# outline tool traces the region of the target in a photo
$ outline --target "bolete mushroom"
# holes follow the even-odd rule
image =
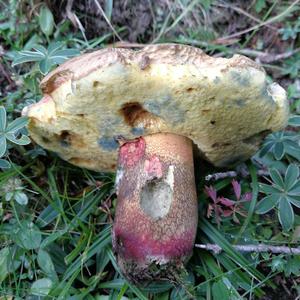
[[[29,129],[32,139],[44,147],[57,153],[62,158],[78,166],[100,171],[117,171],[116,179],[117,205],[113,231],[113,247],[120,267],[125,275],[133,280],[156,278],[158,274],[178,269],[192,253],[197,227],[197,201],[195,187],[192,146],[197,147],[202,157],[217,166],[224,167],[247,159],[257,150],[262,139],[267,133],[281,129],[287,124],[288,106],[285,90],[275,83],[269,85],[263,68],[245,56],[235,55],[231,59],[210,57],[198,48],[174,44],[149,45],[140,51],[116,48],[109,48],[82,55],[66,62],[45,77],[41,83],[44,96],[40,102],[25,108],[23,113],[30,118]]]

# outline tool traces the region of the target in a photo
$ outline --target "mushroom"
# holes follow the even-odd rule
[[[54,151],[62,158],[75,165],[98,171],[117,171],[116,178],[117,208],[113,228],[113,247],[119,265],[125,276],[135,281],[167,276],[180,268],[191,255],[196,234],[198,214],[193,161],[193,147],[198,150],[202,158],[219,167],[229,166],[247,159],[257,150],[264,136],[270,132],[282,129],[287,124],[288,106],[285,90],[276,83],[268,84],[265,71],[260,66],[245,56],[235,55],[231,59],[210,57],[198,48],[174,44],[149,45],[140,51],[116,48],[109,48],[82,55],[66,62],[47,75],[40,83],[44,96],[40,102],[25,108],[23,114],[30,118],[29,129],[32,139],[45,148]]]

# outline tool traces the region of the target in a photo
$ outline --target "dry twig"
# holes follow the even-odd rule
[[[99,0],[94,0],[94,2],[97,7],[103,16],[105,20],[113,32],[120,41],[123,41],[121,37],[119,35],[115,29],[112,25],[110,21],[107,17],[104,11],[98,1]]]
[[[225,8],[229,8],[237,12],[246,16],[250,19],[251,19],[260,24],[264,22],[252,15],[248,12],[244,10],[239,7],[225,3],[218,3],[218,2],[215,4],[214,5]],[[268,24],[265,26],[273,30],[277,30],[277,28],[271,25]]]
[[[242,35],[249,32],[259,29],[260,27],[268,25],[275,22],[279,20],[291,11],[293,7],[299,3],[300,1],[300,0],[296,0],[284,11],[278,15],[271,18],[266,21],[251,27],[241,31],[235,33],[218,39],[218,41],[223,40],[231,39]]]
[[[295,49],[284,53],[274,54],[263,52],[258,51],[250,49],[243,49],[237,50],[238,53],[243,54],[250,56],[256,57],[260,62],[265,63],[270,63],[285,59],[286,59],[294,55],[299,52],[300,52],[300,47]]]
[[[279,254],[291,254],[300,255],[300,247],[293,248],[286,246],[277,246],[262,244],[255,245],[251,244],[247,244],[249,245],[232,245],[233,248],[241,252],[258,252],[256,253],[269,252]],[[204,249],[209,251],[213,251],[216,254],[220,254],[223,250],[219,245],[213,244],[195,244],[195,247],[200,249]]]
[[[229,178],[233,178],[239,175],[243,177],[245,177],[249,176],[249,172],[244,168],[241,168],[236,171],[219,172],[217,173],[207,175],[205,178],[206,181],[211,181],[211,180],[215,181],[220,179]],[[265,170],[258,170],[257,173],[258,176],[268,176],[269,174],[269,172]]]

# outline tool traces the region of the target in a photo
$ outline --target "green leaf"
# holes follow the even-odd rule
[[[185,300],[189,299],[187,297],[185,288],[182,286],[177,286],[173,288],[171,292],[170,297],[169,299],[172,300],[177,300],[181,299]]]
[[[230,243],[226,239],[223,234],[224,233],[219,232],[214,226],[209,223],[206,219],[203,218],[199,220],[199,226],[200,228],[207,236],[212,242],[218,244],[235,263],[244,270],[250,275],[250,277],[256,278],[258,280],[264,280],[264,275],[263,275],[253,267],[249,261],[240,253],[235,250]]]
[[[6,111],[4,107],[5,106],[0,106],[0,134],[5,131],[6,125]]]
[[[64,259],[66,264],[68,265],[72,264],[70,263],[75,260],[78,256],[82,250],[86,245],[88,241],[90,233],[88,232],[86,232],[84,236],[83,234],[78,241],[77,240],[76,246]]]
[[[0,169],[7,169],[11,167],[10,163],[4,159],[0,159]]]
[[[101,234],[88,249],[85,253],[84,256],[78,256],[78,257],[67,269],[64,273],[60,283],[56,286],[55,292],[58,291],[62,290],[61,294],[63,294],[67,293],[67,290],[65,290],[66,282],[71,283],[76,279],[76,275],[80,272],[83,265],[85,263],[93,256],[102,250],[105,246],[111,242],[111,238],[110,234],[112,228],[108,227],[101,232]]]
[[[244,289],[249,290],[251,287],[251,280],[250,275],[243,271],[238,267],[237,269],[237,265],[236,262],[231,259],[225,254],[220,254],[222,255],[218,255],[218,264],[220,264],[230,273],[231,281],[237,283],[238,286]],[[257,296],[258,300],[263,294],[262,290],[259,288],[257,288],[253,290],[254,294]],[[216,275],[217,274],[213,274],[217,277],[217,276],[222,274],[223,272],[220,268],[220,274]],[[206,261],[206,257],[204,256],[205,261]],[[233,290],[232,286],[230,290]],[[201,253],[201,257],[202,259],[202,255]],[[223,276],[223,280],[224,282],[224,278]]]
[[[288,122],[288,125],[298,127],[296,126],[300,126],[300,116],[298,115],[291,115]]]
[[[63,44],[64,43],[58,42],[52,42],[48,47],[47,51],[49,56],[51,56],[53,54],[61,48],[62,48]]]
[[[280,195],[278,194],[272,194],[265,197],[257,204],[256,209],[256,213],[259,214],[264,214],[269,211],[276,206],[276,205],[280,199]]]
[[[39,66],[40,72],[44,75],[46,75],[50,70],[53,65],[53,64],[50,59],[47,58],[45,59],[41,61],[40,60]]]
[[[41,61],[46,56],[41,53],[32,51],[23,50],[25,51],[20,51],[17,56],[13,61],[12,65],[13,67],[19,64],[25,63],[28,62],[34,62]]]
[[[0,250],[0,283],[3,282],[3,281],[7,276],[9,274],[7,266],[8,266],[8,262],[10,254],[10,251],[8,247],[6,247]]]
[[[140,289],[135,285],[127,281],[126,281],[129,287],[136,296],[141,300],[146,300],[148,299]],[[111,249],[107,249],[107,254],[109,257],[113,266],[118,273],[121,274],[119,267],[116,262],[115,256],[113,254]]]
[[[109,258],[106,254],[106,251],[104,250],[97,254],[96,259],[96,272],[100,274],[102,273],[109,262]]]
[[[155,294],[161,293],[167,291],[173,287],[174,285],[169,282],[163,282],[165,281],[159,282],[155,282],[155,281],[140,289],[144,292]],[[183,283],[186,284],[186,283],[187,282]]]
[[[28,203],[28,199],[27,195],[23,192],[21,191],[17,191],[14,196],[15,199],[17,203],[19,203],[21,205],[27,205]]]
[[[52,58],[51,56],[51,61],[52,65],[55,65],[60,64],[64,62],[68,59],[68,57],[62,56],[53,56]]]
[[[38,296],[44,296],[48,295],[52,287],[53,283],[49,278],[43,278],[36,281],[32,284],[30,292],[31,292],[31,294]]]
[[[300,153],[298,145],[296,149],[296,147],[287,147],[286,149],[286,153],[291,156],[295,158],[299,161],[300,161]]]
[[[17,138],[16,138],[15,134],[12,133],[8,133],[5,135],[8,140],[13,143],[20,145],[26,145],[30,143],[31,142],[30,140],[27,136],[23,135],[21,137]]]
[[[56,57],[61,57],[66,59],[67,58],[76,56],[80,54],[80,51],[76,49],[63,49],[61,50],[55,51],[55,52],[51,57],[53,60]]]
[[[290,164],[287,169],[285,175],[285,188],[286,190],[290,190],[297,182],[297,178],[299,177],[299,168],[294,164]]]
[[[42,6],[39,17],[39,24],[42,31],[45,35],[49,36],[52,34],[54,26],[54,20],[53,15],[49,8],[46,6]]]
[[[300,208],[300,200],[298,200],[294,198],[287,196],[288,201],[294,205],[295,206],[299,208]]]
[[[1,157],[5,154],[7,147],[6,137],[4,135],[0,135],[0,157]]]
[[[285,266],[284,272],[286,277],[288,277],[292,275],[293,274],[299,277],[300,275],[300,259],[299,255],[296,255],[292,257],[289,257]]]
[[[120,278],[116,278],[111,281],[107,281],[102,283],[100,283],[99,288],[102,289],[116,289],[120,290],[125,283],[126,285],[126,281],[124,279]]]
[[[279,209],[278,214],[279,220],[284,230],[284,231],[288,231],[293,227],[294,221],[294,213],[291,205],[287,199],[283,197],[282,197],[279,202]]]
[[[38,256],[37,258],[38,264],[47,277],[52,278],[50,279],[54,282],[58,280],[54,265],[50,256],[45,250],[41,249],[39,249]]]
[[[68,232],[68,229],[65,228],[65,229],[57,231],[53,233],[44,239],[40,246],[40,248],[44,248],[51,244],[56,240],[64,235]]]
[[[283,158],[284,154],[284,143],[282,142],[277,142],[274,147],[273,151],[275,159],[277,160],[281,160]]]
[[[263,147],[261,149],[259,153],[259,156],[262,157],[266,155],[272,148],[274,144],[272,143],[274,142],[269,142],[265,143]]]
[[[26,42],[23,48],[23,50],[29,50],[33,48],[33,47],[39,43],[43,43],[42,38],[38,35],[40,34],[36,33],[32,35],[31,36]]]
[[[289,189],[288,194],[288,195],[293,196],[299,196],[300,194],[300,181],[297,181],[292,188]]]
[[[284,189],[285,185],[283,180],[278,170],[274,169],[271,169],[270,171],[270,175],[274,183],[279,187],[283,189]]]
[[[105,3],[105,15],[107,16],[108,20],[112,21],[111,20],[111,19],[113,8],[113,0],[106,0]]]
[[[201,0],[201,5],[203,5],[204,9],[207,10],[209,9],[213,2],[213,0]]]
[[[120,291],[116,300],[122,300],[122,297],[124,300],[123,296],[126,292],[128,288],[128,286],[126,282],[125,282],[122,287]]]
[[[262,183],[259,184],[260,192],[267,194],[272,193],[278,193],[282,191],[280,190],[276,187],[276,186],[264,184]]]
[[[7,258],[7,269],[10,274],[12,273],[16,274],[14,272],[19,269],[19,268],[22,263],[22,260],[24,263],[24,256],[22,256],[26,253],[21,249],[19,248],[14,245],[14,246],[9,247],[9,254]]]
[[[4,22],[0,24],[0,31],[3,32],[5,31],[3,30],[7,30],[11,28],[11,22]]]
[[[5,195],[5,201],[11,201],[13,199],[14,193],[15,192],[7,192]]]
[[[274,256],[274,257],[271,262],[270,264],[271,268],[272,271],[275,272],[277,271],[282,272],[284,270],[285,266],[286,265],[285,260],[281,259],[283,258],[279,256]]]
[[[249,167],[249,172],[251,176],[252,184],[251,182],[252,188],[252,196],[249,207],[247,212],[247,216],[244,221],[238,233],[236,234],[235,239],[235,243],[239,242],[238,241],[242,236],[245,231],[248,227],[249,225],[255,210],[256,202],[257,204],[258,192],[259,188],[257,178],[257,171],[254,165],[253,164],[249,164],[248,169]]]
[[[218,280],[217,282],[213,283],[212,288],[212,290],[213,300],[224,300],[228,299],[228,300],[230,299],[229,295],[230,296],[229,292],[226,286],[222,280]]]
[[[266,1],[264,0],[256,0],[255,3],[255,9],[256,13],[260,13],[266,6]]]
[[[50,59],[46,58],[41,61],[40,61],[39,65],[40,71],[43,75],[46,75],[50,70],[53,64],[52,63]]]
[[[28,220],[25,220],[21,221],[20,226],[16,228],[12,237],[18,245],[22,248],[29,249],[27,250],[35,249],[39,247],[42,239],[40,230],[39,229],[34,223]]]
[[[14,133],[19,130],[26,126],[27,125],[29,121],[28,117],[20,117],[16,119],[9,124],[6,129],[6,133]]]
[[[37,44],[33,46],[33,48],[36,52],[34,53],[36,53],[43,57],[44,58],[46,58],[48,56],[48,52],[47,50],[44,46]]]
[[[299,146],[297,142],[293,140],[289,139],[285,139],[284,144],[285,142],[286,149],[285,147],[285,152],[287,152],[287,150],[291,148],[294,149],[298,149],[298,145]]]

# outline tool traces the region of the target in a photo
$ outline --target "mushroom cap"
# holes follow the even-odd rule
[[[139,136],[161,132],[180,134],[190,138],[198,147],[202,156],[216,166],[228,166],[247,159],[256,152],[263,137],[269,132],[279,130],[286,126],[288,117],[288,103],[285,90],[276,83],[268,84],[265,71],[258,64],[246,57],[236,54],[231,59],[210,57],[198,48],[175,44],[160,44],[148,46],[139,51],[117,48],[108,48],[82,55],[67,61],[46,76],[40,84],[44,95],[41,101],[24,109],[23,114],[30,118],[29,129],[32,139],[45,148],[56,152],[59,156],[73,164],[94,170],[113,171],[117,163],[118,139],[132,139]]]

